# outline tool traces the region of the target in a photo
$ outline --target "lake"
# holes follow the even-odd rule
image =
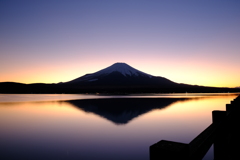
[[[208,93],[196,94],[185,93],[183,94],[147,94],[127,95],[123,96],[117,95],[58,94],[0,94],[0,159],[28,159],[73,160],[77,159],[86,160],[95,160],[99,159],[108,160],[149,160],[149,146],[161,140],[167,140],[185,143],[189,143],[194,138],[202,131],[212,123],[212,110],[225,110],[225,105],[238,96],[238,94],[230,93],[218,93],[212,94]],[[213,159],[213,152],[212,146],[203,160],[208,160]]]

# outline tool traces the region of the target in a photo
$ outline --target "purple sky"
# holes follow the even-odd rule
[[[152,75],[165,77],[175,82],[202,85],[232,87],[240,86],[240,0],[154,0],[150,1],[136,0],[42,0],[0,0],[0,82],[9,81],[28,83],[42,82],[47,83],[55,83],[69,81],[85,74],[95,72],[117,62],[124,62],[135,68]]]

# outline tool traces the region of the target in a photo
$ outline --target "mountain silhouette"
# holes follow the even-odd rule
[[[173,93],[171,92],[179,93],[183,93],[187,92],[192,93],[209,92],[213,93],[222,92],[239,92],[240,88],[228,88],[210,87],[194,85],[190,85],[181,83],[177,83],[163,77],[151,75],[138,70],[125,63],[115,63],[115,64],[91,74],[87,74],[85,75],[69,81],[68,82],[51,84],[39,83],[27,84],[12,82],[0,82],[0,93],[102,93],[117,94],[140,93]]]
[[[110,121],[117,125],[126,124],[128,123],[135,118],[148,112],[155,109],[162,109],[178,101],[184,101],[189,99],[187,98],[111,98],[109,99],[92,99],[78,100],[74,100],[66,101],[69,103],[86,112],[88,112],[93,113]]]
[[[156,85],[163,86],[173,86],[177,84],[177,83],[171,81],[163,77],[156,77],[138,70],[125,63],[116,63],[106,68],[91,74],[87,74],[83,76],[67,82],[69,84],[77,86],[152,86]]]

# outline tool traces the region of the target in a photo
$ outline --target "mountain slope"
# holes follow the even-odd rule
[[[162,77],[153,76],[138,70],[124,63],[116,63],[106,68],[91,74],[87,74],[81,77],[75,79],[71,81],[63,83],[51,84],[38,83],[32,84],[26,84],[11,82],[0,82],[0,93],[112,93],[116,94],[135,93],[162,93],[179,92],[177,93],[193,92],[197,93],[198,92],[239,92],[240,88],[224,88],[210,87],[191,85],[176,83],[166,78]]]
[[[151,78],[152,76],[143,72],[140,71],[132,67],[125,63],[116,63],[108,67],[97,72],[91,74],[87,74],[83,76],[78,78],[71,81],[69,82],[76,82],[89,81],[89,82],[93,81],[97,81],[99,77],[100,78],[106,76],[115,72],[117,72],[121,74],[122,76],[127,77],[132,77],[136,76],[147,77]]]
[[[148,85],[149,86],[157,85],[166,86],[175,85],[177,84],[165,78],[161,77],[156,77],[138,70],[124,63],[116,63],[108,67],[97,72],[91,74],[87,74],[83,76],[68,82],[66,83],[70,84],[74,84],[78,86],[110,86],[137,86],[141,85],[144,86]]]

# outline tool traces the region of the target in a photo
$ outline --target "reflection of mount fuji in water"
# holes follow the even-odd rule
[[[105,118],[110,121],[114,122],[116,124],[126,124],[131,120],[154,109],[161,109],[166,107],[178,101],[180,101],[189,100],[186,98],[113,98],[109,99],[92,99],[80,100],[76,100],[66,101],[86,112],[94,113],[95,114]]]

